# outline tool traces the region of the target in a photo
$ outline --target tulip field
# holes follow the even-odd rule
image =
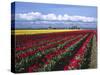
[[[93,38],[96,37],[97,37],[96,31],[94,30],[79,30],[77,31],[61,32],[49,33],[41,34],[19,35],[15,35],[16,40],[15,41],[15,59],[15,71],[20,73],[25,72],[35,72],[52,71],[68,70],[79,69],[85,69],[89,68],[89,63],[91,62],[90,58],[91,56],[91,52],[93,44]],[[97,41],[96,39],[95,41]]]

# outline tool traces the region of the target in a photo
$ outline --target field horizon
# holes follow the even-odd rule
[[[88,30],[86,29],[41,29],[43,30],[39,29],[35,29],[37,30],[31,29],[20,29],[16,30],[13,30],[11,31],[13,36],[13,34],[18,35],[24,35],[37,34],[45,34],[50,33],[63,32],[68,32],[79,31]],[[91,30],[93,29],[88,29]]]

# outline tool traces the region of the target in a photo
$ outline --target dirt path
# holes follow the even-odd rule
[[[93,40],[93,42],[91,54],[91,61],[89,66],[91,67],[89,68],[97,68],[97,48],[96,37],[94,35]]]

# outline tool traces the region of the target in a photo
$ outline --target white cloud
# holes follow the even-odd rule
[[[43,20],[67,20],[65,21],[69,20],[72,21],[76,21],[89,22],[95,22],[96,20],[96,18],[83,16],[76,16],[78,15],[71,16],[67,14],[61,15],[60,14],[58,15],[51,13],[45,15],[39,12],[28,12],[30,13],[26,13],[22,14],[24,13],[16,14],[16,19],[30,20],[38,20],[36,19],[40,20],[38,19]]]
[[[54,14],[48,14],[46,15],[41,15],[42,17],[42,19],[47,20],[56,20],[57,18],[58,17]]]
[[[29,12],[31,13],[27,13],[21,14],[23,13],[17,14],[16,13],[16,17],[20,19],[28,20],[32,20],[41,18],[41,16],[42,14],[38,12]]]

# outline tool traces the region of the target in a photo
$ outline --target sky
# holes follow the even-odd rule
[[[97,8],[93,6],[83,6],[69,5],[53,4],[48,4],[38,3],[22,2],[16,2],[15,5],[16,9],[15,7],[15,20],[18,21],[16,20],[21,21],[41,21],[42,19],[43,23],[47,23],[47,21],[61,21],[59,22],[64,21],[71,21],[80,22],[78,21],[85,22],[96,22],[97,20]],[[20,25],[19,27],[21,27]]]

